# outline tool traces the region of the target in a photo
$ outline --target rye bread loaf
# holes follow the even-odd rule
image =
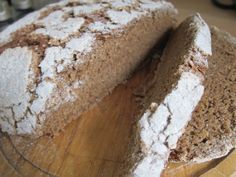
[[[203,96],[193,115],[192,119],[189,123],[184,134],[180,139],[176,148],[171,155],[171,160],[178,161],[183,161],[187,162],[191,161],[196,162],[202,162],[225,156],[236,144],[236,38],[225,32],[221,31],[215,27],[211,27],[212,43],[212,49],[213,55],[209,59],[209,68],[206,74],[205,91]]]
[[[184,131],[186,125],[191,118],[191,115],[202,96],[204,91],[204,86],[203,82],[207,68],[207,59],[210,54],[211,56],[211,38],[208,26],[201,17],[197,14],[186,19],[173,33],[164,50],[161,60],[156,69],[154,77],[146,93],[143,101],[146,108],[149,107],[138,122],[135,133],[133,148],[131,150],[128,166],[129,170],[129,176],[142,177],[159,177],[168,160],[171,150],[176,147],[177,141]]]
[[[130,0],[118,1],[106,0],[95,3],[87,3],[63,1],[59,3],[51,5],[30,14],[15,23],[0,33],[0,126],[2,131],[13,134],[39,136],[45,134],[55,134],[72,120],[78,118],[80,114],[95,104],[111,91],[116,85],[124,81],[135,68],[145,57],[150,49],[159,42],[175,24],[175,17],[177,12],[171,3],[164,1],[144,1]]]

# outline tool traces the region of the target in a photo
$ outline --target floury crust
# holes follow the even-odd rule
[[[0,124],[2,131],[12,134],[28,135],[39,136],[45,134],[55,134],[65,127],[72,120],[78,118],[81,113],[87,110],[95,104],[111,91],[115,86],[125,80],[136,67],[145,57],[150,49],[171,29],[175,22],[176,11],[172,4],[164,1],[156,1],[141,2],[134,0],[130,0],[119,2],[114,1],[95,3],[81,3],[75,2],[71,3],[64,1],[46,7],[40,10],[28,15],[10,26],[0,34],[0,71],[1,75],[0,86]],[[16,91],[16,84],[19,89]]]

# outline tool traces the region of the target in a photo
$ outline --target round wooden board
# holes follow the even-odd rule
[[[1,160],[0,176],[6,177],[23,176],[28,177],[37,176],[88,177],[113,177],[118,176],[120,167],[125,160],[125,156],[131,137],[132,127],[135,122],[136,116],[140,109],[137,100],[137,96],[134,95],[134,90],[141,85],[148,76],[148,72],[153,69],[154,64],[143,64],[144,68],[139,69],[129,81],[118,86],[110,95],[106,97],[95,107],[71,123],[66,127],[64,132],[62,132],[54,138],[46,136],[33,140],[28,138],[9,136],[3,133],[0,134],[0,144]],[[163,175],[164,176],[181,176],[185,177],[192,176],[197,176],[216,165],[220,160],[210,162],[196,165],[176,164],[169,164]]]
[[[139,110],[133,90],[139,86],[145,78],[149,69],[148,67],[144,70],[139,70],[128,82],[117,87],[112,94],[103,99],[98,105],[67,126],[64,132],[53,138],[45,136],[35,140],[19,137],[10,137],[4,133],[0,133],[0,177],[13,177],[17,176],[32,177],[42,176],[83,177],[113,177],[118,176],[119,168],[122,164],[124,160],[124,156],[127,150],[130,139],[132,126],[135,122],[135,116]],[[209,2],[205,0],[193,1],[174,0],[174,3],[180,11],[180,20],[197,9],[210,23],[222,27],[236,35],[236,24],[232,12],[224,14],[224,11],[219,10],[211,7]],[[167,177],[172,176],[183,177],[198,176],[217,165],[223,159],[218,159],[207,163],[187,165],[188,164],[176,164],[170,163],[164,172],[163,176]]]

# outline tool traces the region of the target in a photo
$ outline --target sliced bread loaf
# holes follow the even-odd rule
[[[62,1],[62,2],[48,6],[27,16],[16,22],[0,33],[0,126],[3,131],[11,134],[30,135],[39,136],[43,134],[53,134],[64,128],[71,120],[77,118],[84,111],[91,107],[107,94],[118,84],[125,80],[140,62],[144,59],[148,52],[156,43],[160,45],[160,41],[175,23],[176,10],[171,3],[163,1],[138,1],[134,0],[114,1],[110,0],[97,3],[87,3]]]
[[[175,148],[178,140],[184,131],[185,127],[190,119],[193,111],[200,100],[204,92],[204,87],[203,82],[207,68],[207,59],[210,54],[211,56],[211,39],[209,27],[198,14],[188,18],[174,31],[169,40],[156,70],[151,86],[147,90],[144,100],[144,106],[146,107],[150,105],[149,107],[138,122],[137,128],[135,130],[135,139],[129,162],[131,169],[129,172],[130,176],[141,177],[159,177],[168,160],[171,150]]]
[[[171,155],[171,160],[178,161],[183,161],[187,162],[191,161],[198,162],[202,162],[225,156],[236,144],[236,38],[225,32],[221,31],[215,27],[211,28],[212,42],[212,47],[213,55],[209,59],[209,68],[206,74],[205,91],[202,99],[193,114],[193,118],[189,123],[184,134],[180,139],[176,148]]]

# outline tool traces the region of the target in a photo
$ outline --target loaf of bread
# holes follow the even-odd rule
[[[175,23],[176,10],[171,3],[163,1],[147,1],[127,0],[119,1],[106,0],[96,3],[87,3],[63,1],[59,3],[51,5],[30,14],[11,25],[0,34],[0,124],[1,130],[10,134],[39,136],[45,134],[54,134],[65,127],[72,120],[78,118],[82,112],[86,111],[94,105],[106,95],[118,84],[124,81],[136,67],[145,57],[151,48],[160,43],[162,38],[170,31]]]
[[[229,153],[236,144],[236,38],[225,32],[221,31],[215,27],[211,27],[212,43],[213,56],[209,58],[209,68],[206,74],[205,91],[202,99],[193,114],[193,118],[189,123],[184,134],[180,139],[176,148],[171,155],[171,160],[178,161],[183,161],[187,162],[191,161],[196,162],[203,162],[224,156]]]
[[[145,94],[145,97],[143,101],[145,107],[149,106],[139,121],[135,130],[134,144],[132,145],[128,167],[130,176],[141,177],[156,177],[160,176],[162,171],[165,167],[172,149],[176,148],[177,141],[184,131],[186,125],[191,118],[192,113],[200,100],[204,92],[204,85],[203,83],[208,66],[207,59],[211,54],[211,37],[209,27],[198,14],[188,18],[183,22],[180,25],[171,36],[165,48],[160,62],[157,67],[152,83]]]

